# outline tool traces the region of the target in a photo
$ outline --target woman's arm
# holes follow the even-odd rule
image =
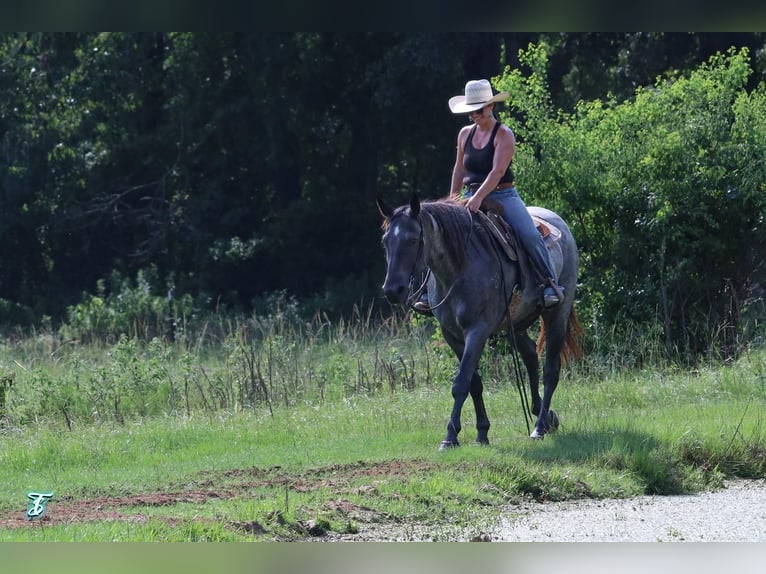
[[[472,126],[464,126],[459,132],[456,147],[456,158],[452,174],[450,190],[450,198],[457,200],[460,199],[463,185],[463,179],[465,175],[465,170],[463,164],[463,159],[464,147],[467,136]]]

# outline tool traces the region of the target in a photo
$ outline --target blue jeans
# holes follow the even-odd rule
[[[556,272],[552,264],[549,253],[542,236],[537,229],[523,202],[515,187],[493,191],[487,197],[500,203],[503,207],[503,218],[516,232],[518,238],[527,253],[531,263],[544,279],[550,277],[554,283],[558,284]],[[464,188],[462,197],[467,198],[474,194]]]

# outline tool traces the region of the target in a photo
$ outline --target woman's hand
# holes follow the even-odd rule
[[[469,198],[465,204],[468,210],[474,213],[478,211],[481,205],[483,200],[475,194]]]

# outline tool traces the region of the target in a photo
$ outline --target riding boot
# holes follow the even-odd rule
[[[432,311],[428,300],[428,296],[425,290],[421,295],[420,299],[412,305],[413,310],[420,314],[427,316],[434,316]]]
[[[543,304],[544,308],[549,309],[554,307],[562,301],[564,297],[564,287],[557,285],[552,279],[548,279],[548,284],[543,291]]]

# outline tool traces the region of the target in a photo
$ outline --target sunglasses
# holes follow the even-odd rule
[[[483,107],[476,110],[472,110],[474,111],[469,112],[469,116],[471,116],[474,114],[481,116],[483,114],[485,107]]]

